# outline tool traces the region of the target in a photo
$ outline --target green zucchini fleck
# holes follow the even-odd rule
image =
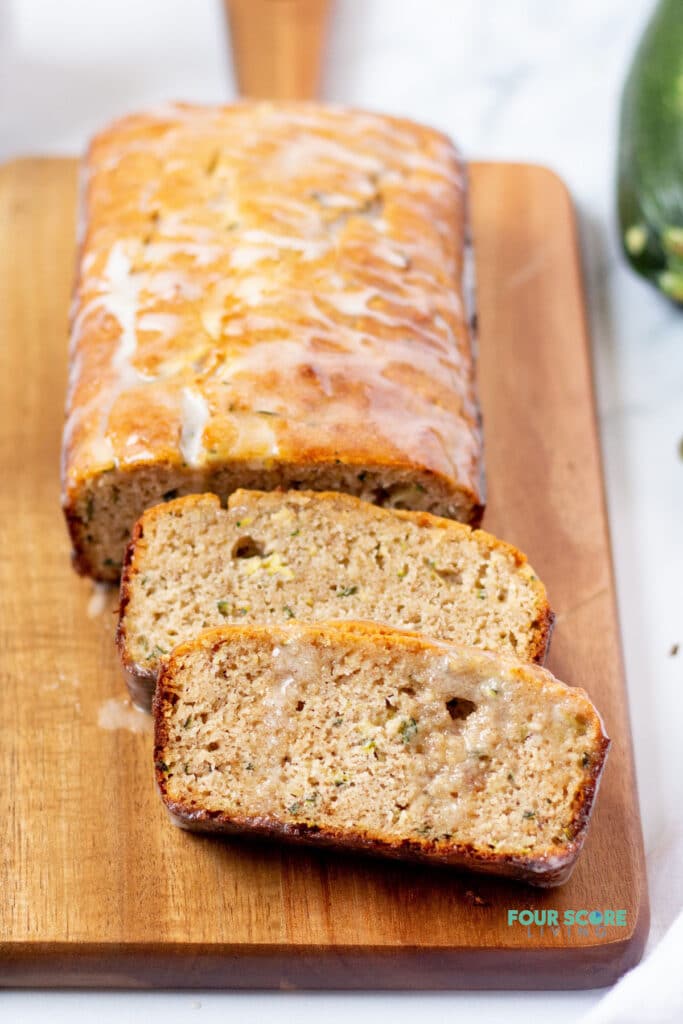
[[[403,721],[400,726],[399,730],[403,743],[407,744],[416,736],[418,729],[418,725],[416,721],[412,716],[408,719]]]

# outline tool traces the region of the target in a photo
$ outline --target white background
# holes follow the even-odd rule
[[[675,914],[677,898],[659,867],[675,837],[674,810],[683,806],[680,742],[683,699],[683,624],[681,617],[683,462],[677,448],[683,429],[683,316],[623,268],[615,246],[613,169],[619,92],[630,54],[652,4],[649,0],[364,0],[337,0],[323,96],[414,117],[447,130],[471,156],[537,161],[555,168],[569,184],[579,208],[593,339],[599,413],[642,808],[654,903],[653,943]],[[0,0],[0,156],[80,152],[88,135],[113,116],[167,98],[222,102],[234,94],[220,6],[211,0],[59,0]],[[601,997],[601,992],[516,994],[141,994],[41,992],[0,994],[2,1021],[145,1020],[152,1014],[163,1022],[283,1019],[340,1021],[440,1019],[523,1022],[533,1017],[572,1022]],[[671,645],[681,642],[681,655],[670,656]]]

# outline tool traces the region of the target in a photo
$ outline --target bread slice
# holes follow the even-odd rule
[[[567,687],[542,668],[483,651],[441,643],[416,634],[360,623],[293,624],[286,626],[228,626],[208,631],[175,649],[161,671],[154,704],[156,777],[164,802],[177,825],[193,830],[222,833],[247,832],[410,859],[414,858],[518,878],[539,886],[555,886],[567,880],[583,842],[609,743],[597,711],[583,690]]]
[[[482,531],[425,513],[387,510],[343,493],[238,491],[231,496],[225,510],[214,495],[188,496],[148,510],[137,523],[126,558],[122,582],[118,642],[131,693],[138,704],[150,705],[160,660],[177,644],[212,626],[233,622],[278,623],[296,620],[373,619],[401,628],[414,628],[447,640],[511,653],[525,660],[543,661],[553,620],[544,587],[520,551]]]

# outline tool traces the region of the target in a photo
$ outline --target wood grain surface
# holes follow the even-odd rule
[[[648,914],[642,845],[607,532],[575,226],[570,199],[560,180],[542,168],[519,165],[474,165],[472,206],[479,292],[480,373],[488,460],[489,502],[484,525],[524,549],[547,584],[558,617],[549,666],[561,679],[586,688],[603,713],[613,744],[585,851],[569,884],[548,893],[476,876],[237,840],[225,841],[187,834],[169,825],[154,788],[147,720],[124,705],[125,690],[113,645],[115,593],[102,594],[73,574],[59,504],[59,453],[67,372],[66,319],[74,260],[75,164],[67,160],[25,160],[0,170],[1,461],[0,560],[0,812],[5,823],[0,875],[0,984],[9,985],[442,988],[567,988],[606,985],[639,959],[647,932]],[[507,926],[507,908],[549,910],[626,910],[627,926],[547,929]]]
[[[331,10],[331,0],[223,0],[229,32],[229,41],[238,92],[242,97],[288,100],[313,100],[318,94],[323,61],[325,38]]]

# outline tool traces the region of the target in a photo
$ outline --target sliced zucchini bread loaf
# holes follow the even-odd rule
[[[436,862],[524,879],[538,886],[558,885],[568,878],[585,837],[591,810],[609,744],[598,713],[583,690],[567,687],[540,667],[476,649],[460,647],[366,623],[291,624],[284,626],[228,626],[210,630],[176,648],[162,668],[154,702],[156,776],[163,799],[176,824],[194,830],[225,833],[246,832]]]
[[[428,513],[383,509],[349,495],[332,492],[235,491],[225,510],[214,495],[190,495],[148,510],[136,524],[122,576],[118,643],[131,694],[139,704],[150,706],[160,662],[179,643],[222,623],[284,623],[290,620],[366,619],[417,630],[455,642],[497,650],[531,661],[543,661],[553,620],[544,587],[520,551],[484,532]]]

